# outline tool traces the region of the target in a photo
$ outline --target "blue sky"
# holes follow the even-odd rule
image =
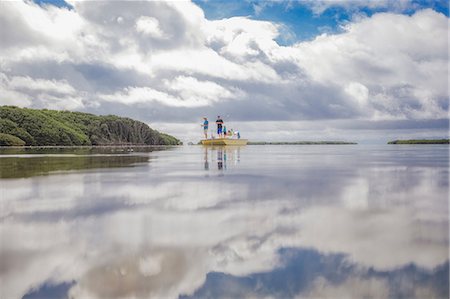
[[[282,38],[278,41],[283,44],[288,44],[294,42],[313,39],[314,37],[323,33],[337,33],[342,31],[341,26],[351,21],[353,17],[362,14],[370,17],[375,13],[395,11],[397,13],[410,15],[420,9],[429,8],[448,16],[449,10],[448,1],[412,1],[408,6],[403,9],[393,7],[394,5],[388,3],[384,6],[370,7],[364,4],[365,1],[356,1],[361,4],[350,7],[345,7],[338,5],[331,6],[322,12],[318,14],[313,11],[311,4],[304,1],[239,1],[195,0],[193,2],[200,6],[203,10],[207,18],[213,20],[238,16],[246,16],[253,19],[270,21],[284,24],[288,28],[287,33],[294,34],[284,39]],[[259,11],[257,7],[262,7]],[[330,5],[333,2],[328,1]]]
[[[34,0],[34,2],[39,4],[42,5],[50,4],[59,7],[66,7],[71,8],[71,5],[66,2],[63,0]]]

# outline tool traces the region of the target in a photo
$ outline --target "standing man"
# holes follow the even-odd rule
[[[217,133],[220,139],[221,137],[222,139],[222,132],[223,120],[219,117],[221,116],[218,116],[216,121],[217,127]]]
[[[204,131],[205,139],[207,139],[209,123],[206,117],[202,118],[204,119],[204,121],[202,125],[200,126],[203,126]]]

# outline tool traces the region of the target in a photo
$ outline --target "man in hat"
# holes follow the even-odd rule
[[[223,120],[219,117],[221,116],[218,116],[216,121],[217,127],[217,133],[220,139],[221,138],[224,136],[222,136],[222,132]]]
[[[203,117],[204,121],[203,120],[203,124],[200,125],[203,126],[204,131],[205,139],[207,139],[208,131],[209,123],[206,117]]]

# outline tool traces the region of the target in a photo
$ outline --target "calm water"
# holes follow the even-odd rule
[[[249,146],[241,148],[205,148],[198,146],[167,148],[135,148],[133,152],[121,149],[0,150],[1,223],[0,234],[0,298],[10,298],[228,298],[265,297],[292,298],[449,298],[449,243],[448,198],[449,192],[448,145],[327,146]]]

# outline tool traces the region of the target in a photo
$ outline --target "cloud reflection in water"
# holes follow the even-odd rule
[[[73,298],[129,298],[195,296],[205,297],[262,296],[287,297],[329,297],[332,293],[347,297],[416,297],[448,295],[448,286],[440,282],[448,280],[448,170],[441,160],[448,160],[446,147],[418,148],[407,153],[397,147],[271,146],[250,146],[240,149],[205,148],[194,146],[149,153],[149,162],[130,168],[112,168],[107,171],[81,171],[19,179],[2,180],[1,255],[0,278],[3,282],[2,297],[18,298],[49,286],[73,283],[67,291]]]

